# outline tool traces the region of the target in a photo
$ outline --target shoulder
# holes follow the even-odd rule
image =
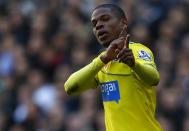
[[[141,43],[133,42],[129,42],[129,47],[132,49],[141,49],[150,50],[151,51],[148,47]]]
[[[146,60],[150,60],[153,59],[153,54],[151,50],[146,46],[145,45],[140,43],[130,42],[129,44],[129,48],[132,49],[133,52],[136,57],[142,59]]]

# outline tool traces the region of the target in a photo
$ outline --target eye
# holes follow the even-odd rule
[[[102,21],[108,21],[110,18],[110,16],[108,15],[103,15],[101,18]]]
[[[97,21],[96,20],[92,20],[91,22],[93,27],[95,27],[97,23]]]

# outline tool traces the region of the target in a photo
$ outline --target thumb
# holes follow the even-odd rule
[[[119,33],[119,37],[126,37],[127,33],[128,33],[127,30],[127,26],[125,25],[122,30],[120,34]]]
[[[124,42],[124,47],[122,48],[126,49],[124,48],[129,48],[130,35],[131,34],[127,34],[126,38]]]

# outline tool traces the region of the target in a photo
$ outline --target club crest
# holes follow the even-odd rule
[[[151,61],[151,57],[149,53],[148,53],[143,50],[139,50],[138,53],[139,58],[147,61]]]

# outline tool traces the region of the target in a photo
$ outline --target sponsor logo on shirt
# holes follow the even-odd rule
[[[139,58],[140,58],[147,61],[151,61],[151,57],[149,53],[148,53],[143,50],[139,50],[138,52]]]
[[[108,82],[105,82],[100,84],[100,85],[102,96],[103,101],[116,101],[118,103],[120,99],[120,94],[119,90],[118,81],[112,81]]]

